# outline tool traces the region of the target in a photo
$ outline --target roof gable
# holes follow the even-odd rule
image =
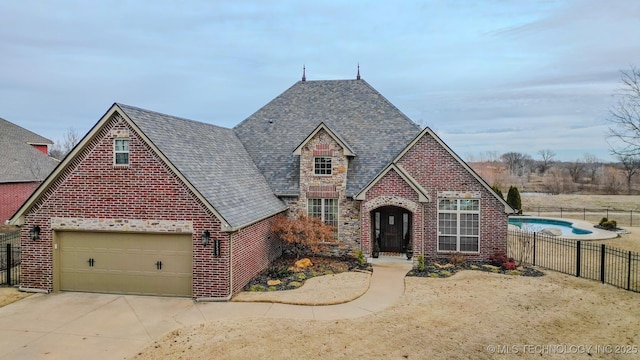
[[[396,172],[418,195],[419,202],[430,202],[431,200],[426,190],[407,172],[399,165],[394,163],[391,163],[363,189],[355,196],[355,200],[366,200],[366,193],[378,183],[388,172],[392,170]]]
[[[239,141],[234,135],[232,130],[149,111],[121,104],[114,104],[72,151],[18,211],[11,221],[19,224],[23,215],[42,194],[52,185],[62,172],[99,133],[106,123],[119,113],[122,118],[176,175],[179,179],[222,223],[222,230],[232,231],[282,211],[286,210],[286,206],[271,193],[268,186],[255,167]]]
[[[28,144],[37,145],[51,145],[54,143],[52,141],[31,131],[21,127],[2,118],[0,118],[0,133],[4,141],[4,137],[16,139]]]
[[[320,123],[308,137],[303,140],[301,144],[296,147],[293,152],[294,155],[301,155],[301,150],[319,131],[324,130],[343,150],[345,156],[356,156],[356,155],[348,144],[343,140],[334,132],[327,126],[323,123]]]
[[[503,198],[496,194],[488,183],[483,179],[447,145],[433,132],[430,128],[426,127],[408,145],[393,159],[393,163],[396,163],[412,148],[425,136],[430,136],[447,152],[451,155],[456,162],[462,166],[465,170],[497,199],[504,205],[506,213],[517,213]]]
[[[357,155],[349,160],[349,166],[347,176],[347,195],[354,195],[390,163],[394,156],[398,153],[420,132],[420,128],[364,80],[330,80],[326,81],[299,81],[235,127],[234,131],[240,139],[276,195],[290,195],[294,196],[299,194],[299,162],[291,149],[297,149],[318,127],[322,123]]]

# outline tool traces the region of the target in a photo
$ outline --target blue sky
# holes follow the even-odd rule
[[[640,0],[597,1],[337,1],[33,1],[3,1],[0,6],[0,116],[55,141],[61,139],[71,127],[83,136],[115,101],[186,118],[233,127],[300,79],[303,64],[307,65],[307,80],[354,79],[360,62],[362,77],[417,123],[433,128],[463,159],[479,159],[482,154],[518,151],[539,159],[538,150],[553,149],[558,159],[572,161],[588,153],[611,161],[606,140],[608,111],[614,100],[611,95],[619,85],[620,71],[640,64]]]

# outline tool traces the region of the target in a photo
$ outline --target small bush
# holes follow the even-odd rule
[[[607,230],[615,230],[617,227],[617,222],[614,220],[609,220],[608,218],[604,217],[603,217],[599,223],[599,226]]]
[[[416,270],[422,272],[426,271],[425,270],[425,260],[423,255],[421,254],[420,254],[417,259],[417,265]]]
[[[455,266],[457,266],[463,264],[466,260],[465,256],[462,254],[458,252],[454,252],[449,255],[449,257],[448,261]]]
[[[269,268],[267,274],[268,277],[278,279],[285,278],[291,276],[294,272],[287,267],[287,266],[282,265],[280,266],[274,266]]]
[[[249,291],[254,292],[261,292],[267,290],[267,288],[265,286],[261,285],[252,285],[249,289]]]
[[[515,270],[516,266],[514,259],[509,257],[502,251],[496,250],[489,258],[490,263],[495,266],[500,267],[506,270]]]
[[[356,257],[357,262],[360,267],[364,267],[366,264],[366,260],[365,258],[362,250],[359,250],[357,254],[357,259]]]

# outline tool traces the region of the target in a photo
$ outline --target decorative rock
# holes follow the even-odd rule
[[[294,266],[299,269],[303,269],[305,268],[313,265],[309,258],[305,258],[303,259],[301,259],[295,262]]]
[[[281,280],[268,280],[267,283],[268,286],[276,286],[281,284],[282,283]]]

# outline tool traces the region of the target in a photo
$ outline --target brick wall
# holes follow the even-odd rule
[[[22,283],[24,287],[53,290],[52,247],[52,237],[51,218],[162,220],[172,222],[187,222],[192,225],[193,255],[193,297],[201,298],[229,296],[229,234],[219,231],[220,223],[177,177],[117,114],[109,120],[98,134],[69,165],[29,212],[22,228]],[[113,134],[120,136],[128,134],[130,141],[130,166],[113,166]],[[214,257],[210,246],[201,246],[200,236],[204,230],[210,230],[213,239],[221,239],[221,257]],[[36,241],[27,240],[28,229],[34,225],[41,226],[41,239]]]
[[[437,253],[437,199],[439,194],[452,191],[479,194],[480,202],[480,253],[476,255],[468,255],[469,260],[485,260],[498,249],[506,251],[507,227],[507,217],[504,211],[504,205],[466,170],[462,165],[433,138],[429,134],[425,134],[398,162],[429,194],[432,202],[424,204],[424,255],[429,258],[447,258],[447,253]]]
[[[265,270],[271,262],[282,254],[282,244],[270,229],[275,217],[273,216],[244,228],[231,235],[233,270],[233,292],[234,294],[241,290],[253,277],[263,270]]]
[[[13,215],[35,190],[39,186],[40,182],[21,182],[19,183],[6,183],[0,184],[0,224],[4,224]]]

